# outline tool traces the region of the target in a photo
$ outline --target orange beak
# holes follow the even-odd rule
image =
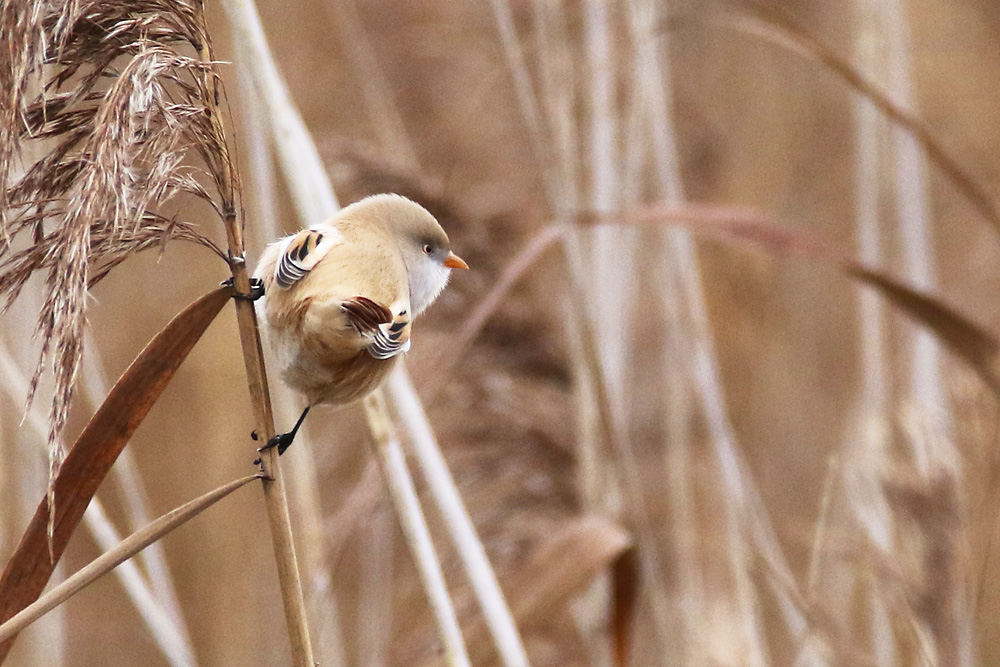
[[[469,269],[468,264],[453,252],[451,251],[443,263],[445,267],[456,269]]]

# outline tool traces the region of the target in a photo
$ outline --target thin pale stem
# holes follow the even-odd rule
[[[191,501],[161,517],[128,537],[112,550],[104,553],[18,613],[0,626],[0,642],[5,642],[16,636],[23,629],[132,556],[239,488],[259,477],[259,475],[252,475],[234,481]]]
[[[386,667],[389,663],[389,650],[392,638],[394,565],[395,547],[395,524],[390,512],[378,511],[373,513],[365,523],[365,529],[360,537],[362,544],[357,619],[357,637],[362,667]]]
[[[886,350],[886,313],[881,297],[875,290],[861,288],[858,296],[862,386],[858,406],[858,429],[849,435],[846,444],[851,470],[842,472],[845,482],[864,489],[866,494],[848,493],[849,501],[859,517],[866,517],[858,523],[874,544],[887,548],[892,542],[893,528],[892,517],[878,478],[887,454],[889,413],[890,371]],[[879,144],[884,124],[876,105],[866,97],[859,96],[854,100],[855,140],[855,226],[860,260],[873,265],[882,263],[884,254],[880,218],[882,152]],[[885,62],[883,29],[879,20],[880,0],[859,0],[855,8],[855,60],[870,73],[879,70]],[[895,665],[896,646],[885,601],[879,599],[877,587],[869,586],[866,592],[872,607],[870,617],[870,640],[877,665]],[[865,584],[854,572],[848,571],[845,576],[853,578],[855,586]],[[839,619],[846,624],[850,619]]]
[[[528,667],[528,659],[509,608],[471,519],[460,497],[455,483],[444,459],[416,393],[403,366],[399,364],[390,377],[388,387],[395,409],[406,428],[417,459],[437,508],[446,519],[445,523],[462,561],[503,663],[507,667]]]
[[[895,127],[891,133],[895,155],[895,185],[897,224],[903,259],[904,274],[917,289],[932,291],[936,282],[933,231],[930,218],[930,194],[928,188],[925,158],[917,139],[907,129]],[[926,439],[930,450],[915,453],[919,470],[927,476],[941,468],[952,470],[958,468],[958,452],[952,447],[950,416],[941,371],[941,351],[937,339],[922,327],[910,324],[907,328],[911,346],[910,358],[909,396],[921,413],[930,415],[932,424],[946,437]],[[889,91],[902,107],[913,109],[916,102],[910,72],[910,38],[904,10],[899,0],[881,4],[881,11],[888,38],[888,69]]]
[[[363,403],[374,440],[374,452],[381,467],[407,543],[412,553],[443,643],[444,656],[449,667],[470,667],[470,663],[457,618],[412,481],[407,470],[404,455],[390,419],[383,391],[378,389],[364,399]]]

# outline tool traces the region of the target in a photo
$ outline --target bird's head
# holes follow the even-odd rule
[[[436,219],[423,207],[400,195],[378,195],[367,198],[384,207],[379,217],[396,238],[407,270],[410,296],[410,305],[415,317],[434,301],[447,284],[452,269],[468,269],[466,262],[453,252],[448,236]]]

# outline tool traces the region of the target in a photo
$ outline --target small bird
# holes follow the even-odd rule
[[[254,274],[265,291],[259,307],[265,333],[277,355],[283,381],[306,397],[307,405],[291,432],[275,435],[262,449],[277,446],[280,455],[287,449],[312,406],[319,404],[343,405],[358,400],[376,388],[387,376],[401,354],[409,350],[412,320],[434,301],[447,284],[452,269],[468,269],[468,265],[451,250],[449,238],[435,218],[421,206],[399,194],[372,195],[342,209],[328,221],[283,238],[266,247]]]

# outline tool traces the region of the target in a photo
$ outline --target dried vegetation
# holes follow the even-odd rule
[[[415,3],[330,0],[260,8],[280,69],[315,138],[341,203],[386,190],[411,196],[435,212],[470,265],[420,324],[408,365],[535,665],[991,664],[997,660],[996,569],[998,377],[995,172],[986,158],[1000,149],[991,114],[997,65],[987,56],[1000,28],[989,0],[966,7],[886,1],[770,3],[690,1]],[[228,148],[220,143],[216,89],[220,70],[234,97],[243,179],[251,179],[247,232],[250,256],[282,229],[293,229],[313,181],[279,184],[273,131],[260,88],[207,58],[200,5],[182,3],[11,3],[0,8],[10,61],[2,70],[0,286],[9,300],[32,291],[31,274],[45,274],[39,330],[43,368],[55,370],[49,443],[78,428],[69,402],[88,311],[105,357],[120,353],[101,333],[135,348],[146,341],[116,329],[116,308],[163,320],[173,313],[131,295],[128,283],[174,277],[193,299],[219,279],[200,250],[166,250],[161,267],[132,256],[178,238],[219,250],[205,229],[234,213]],[[440,664],[439,647],[421,587],[374,468],[359,410],[321,414],[287,469],[313,643],[322,665]],[[267,546],[254,529],[260,509],[233,502],[165,541],[194,655],[203,664],[286,664],[278,596]],[[248,410],[231,386],[242,383],[232,330],[206,336],[202,371],[183,369],[150,416],[162,428],[137,431],[133,442],[154,505],[172,506],[202,492],[176,470],[202,483],[213,469],[246,474]],[[66,651],[12,653],[14,664],[90,664],[127,656],[127,662],[187,664],[162,647],[131,641],[146,632],[117,588],[100,584],[78,596],[105,603],[69,602]],[[473,665],[501,663],[444,522],[430,511],[430,527]],[[11,450],[26,445],[13,408],[2,413],[0,477],[13,478]],[[9,517],[1,526],[5,555],[25,528]],[[34,508],[46,484],[38,486],[2,499]],[[79,540],[66,556],[76,566],[93,554]],[[25,366],[27,347],[8,336],[6,342]],[[248,57],[238,36],[225,58]],[[101,301],[87,308],[88,287]]]

